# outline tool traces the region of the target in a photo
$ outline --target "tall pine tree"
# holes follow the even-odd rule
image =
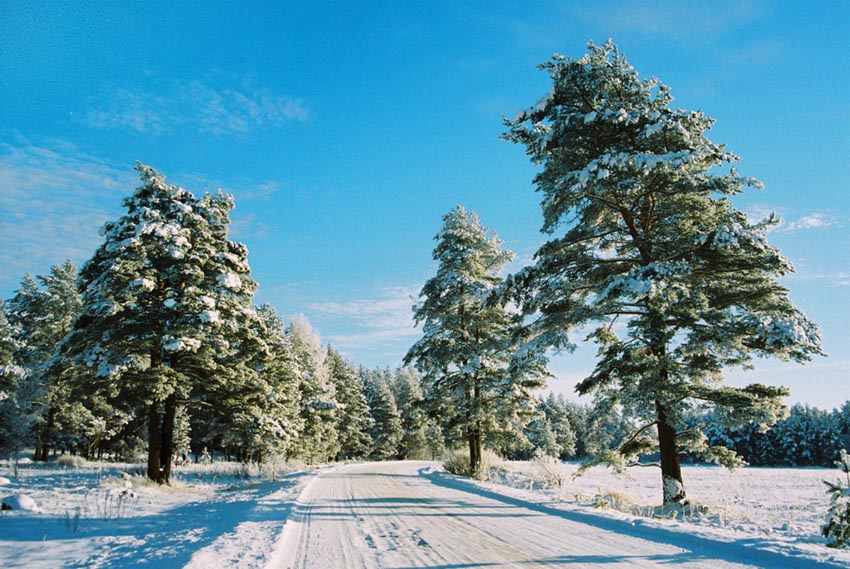
[[[399,459],[420,459],[425,458],[429,455],[426,435],[427,423],[420,375],[416,370],[410,367],[396,369],[393,387],[395,398],[401,419],[403,434],[399,450]]]
[[[298,456],[310,463],[322,462],[332,460],[340,450],[337,422],[337,416],[339,409],[334,386],[330,380],[325,362],[327,354],[319,336],[312,327],[306,317],[299,315],[292,319],[286,329],[286,336],[292,347],[294,358],[294,368],[300,379],[301,402],[300,415],[303,425],[302,435],[296,450]]]
[[[9,318],[18,336],[20,346],[16,353],[16,360],[25,371],[25,379],[19,385],[15,395],[20,413],[18,427],[29,430],[35,444],[35,460],[47,462],[55,431],[57,414],[64,403],[57,392],[62,390],[59,380],[68,370],[53,359],[54,353],[61,341],[69,331],[81,308],[80,296],[76,287],[77,268],[70,260],[63,264],[53,266],[49,274],[32,277],[25,275],[18,290],[8,304]]]
[[[513,253],[503,250],[498,236],[490,234],[477,215],[458,206],[444,216],[432,258],[438,263],[437,274],[427,281],[420,293],[421,302],[415,307],[415,321],[424,323],[423,337],[412,346],[404,360],[412,363],[425,375],[432,390],[431,397],[454,408],[462,434],[469,448],[471,473],[480,474],[484,436],[507,431],[520,438],[525,424],[535,413],[532,391],[543,386],[540,374],[512,365],[514,322],[510,313],[491,298],[503,283],[500,272],[513,257]]]
[[[611,41],[601,46],[589,44],[589,53],[576,61],[557,55],[541,66],[552,78],[552,91],[537,104],[507,123],[506,139],[522,144],[533,162],[542,167],[534,181],[542,196],[543,232],[552,238],[537,251],[535,264],[512,278],[511,289],[530,319],[531,345],[570,347],[569,330],[590,326],[590,336],[599,346],[598,362],[592,374],[577,387],[580,394],[594,394],[599,416],[617,407],[641,422],[612,459],[630,458],[653,449],[660,451],[664,504],[686,500],[679,460],[680,448],[709,452],[701,435],[683,431],[682,414],[693,405],[705,405],[729,422],[756,421],[767,426],[785,411],[781,399],[787,390],[759,385],[737,388],[722,386],[722,368],[749,364],[754,355],[806,361],[820,352],[820,330],[789,301],[788,292],[776,280],[794,269],[766,240],[766,231],[778,222],[772,217],[753,224],[728,198],[760,183],[725,167],[739,158],[705,136],[713,121],[700,112],[673,109],[669,88],[655,79],[642,80]],[[717,459],[731,458],[719,451]]]
[[[246,247],[226,238],[233,198],[220,193],[197,198],[185,189],[166,184],[164,178],[149,166],[137,165],[143,184],[123,202],[128,212],[117,221],[107,223],[102,230],[104,242],[81,270],[79,281],[83,305],[82,313],[64,342],[63,353],[89,369],[86,380],[77,383],[80,391],[94,391],[117,406],[130,407],[147,426],[148,461],[147,476],[158,483],[169,483],[173,452],[176,408],[191,398],[201,398],[236,376],[248,374],[246,349],[252,347],[250,319],[256,317],[249,303],[256,286],[250,277]]]
[[[369,433],[375,423],[370,414],[362,379],[352,364],[344,359],[342,355],[329,345],[325,362],[329,379],[334,385],[338,406],[337,413],[337,425],[339,449],[336,459],[341,460],[365,457],[369,455],[372,447],[372,441]]]
[[[15,394],[19,383],[25,375],[24,369],[15,364],[14,353],[20,346],[20,342],[16,339],[14,331],[7,318],[7,304],[0,299],[0,450],[11,450],[17,452],[23,445],[19,428],[19,409],[15,398]]]
[[[250,356],[242,373],[231,374],[227,381],[222,383],[212,397],[221,399],[221,405],[215,405],[218,415],[213,422],[221,434],[223,443],[232,448],[241,460],[263,462],[267,456],[276,455],[286,456],[290,454],[303,429],[303,422],[299,416],[301,398],[299,378],[295,370],[295,358],[289,340],[284,335],[284,323],[271,306],[263,305],[255,309],[256,318],[251,319],[253,331],[248,337],[254,346],[239,352]]]
[[[391,387],[392,375],[389,369],[368,371],[361,369],[360,373],[364,380],[364,388],[366,397],[374,423],[370,431],[372,442],[372,449],[371,456],[379,460],[384,460],[397,457],[403,434],[402,420]]]

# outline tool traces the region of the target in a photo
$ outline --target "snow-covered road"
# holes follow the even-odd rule
[[[17,479],[0,486],[0,495],[30,494],[40,506],[39,511],[0,512],[0,567],[27,569],[84,568],[90,569],[157,568],[215,569],[229,567],[268,569],[431,568],[450,569],[525,567],[749,567],[809,569],[850,569],[849,552],[826,548],[804,509],[822,510],[820,472],[784,470],[731,474],[716,468],[693,467],[688,475],[703,482],[700,493],[709,499],[709,513],[740,516],[719,527],[713,517],[675,520],[633,515],[608,508],[598,509],[571,496],[618,491],[598,469],[575,481],[566,474],[564,489],[544,491],[473,481],[446,474],[437,462],[388,462],[323,466],[316,469],[245,477],[245,465],[222,463],[185,467],[173,487],[160,487],[132,478],[135,497],[126,502],[115,501],[131,479],[125,472],[133,465],[97,464],[69,469],[49,465],[24,468]],[[761,505],[741,512],[734,509],[743,491]],[[760,513],[772,516],[768,523],[746,524],[734,520]],[[504,465],[515,475],[533,464]],[[771,531],[785,518],[789,531]],[[785,500],[774,492],[800,494]],[[642,486],[632,486],[624,492],[635,494]],[[721,501],[711,491],[727,494]]]
[[[724,543],[591,515],[564,511],[494,493],[432,469],[433,463],[413,462],[353,464],[320,473],[303,491],[288,523],[279,552],[283,554],[278,567],[308,569],[401,568],[426,567],[430,568],[583,567],[656,567],[666,565],[691,568],[786,567],[789,560],[765,551],[752,551],[739,544]]]

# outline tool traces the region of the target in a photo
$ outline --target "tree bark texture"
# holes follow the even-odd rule
[[[150,480],[161,484],[164,483],[160,457],[161,435],[161,428],[159,406],[158,402],[152,402],[148,408],[148,415],[147,419],[148,425],[148,453],[147,476]]]
[[[159,450],[160,460],[160,466],[163,474],[161,483],[170,484],[170,476],[174,451],[174,431],[177,403],[177,398],[174,392],[165,399],[160,438],[160,446]]]
[[[657,425],[659,444],[663,491],[663,504],[680,503],[685,503],[686,496],[681,469],[680,460],[677,444],[675,428],[668,423],[666,411],[661,403],[656,402],[657,415],[658,419]]]

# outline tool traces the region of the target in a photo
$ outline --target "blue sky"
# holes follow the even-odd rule
[[[790,386],[793,401],[831,407],[850,397],[850,2],[821,2],[463,2],[40,2],[0,0],[0,298],[10,298],[24,273],[42,274],[67,257],[81,265],[99,244],[98,227],[122,214],[121,200],[139,184],[132,168],[136,160],[152,165],[172,181],[197,193],[221,188],[236,195],[231,236],[248,244],[260,302],[270,302],[284,317],[303,312],[325,339],[358,364],[395,366],[418,335],[411,318],[412,298],[436,269],[430,255],[442,216],[458,203],[475,212],[518,254],[514,269],[529,261],[541,242],[539,200],[531,183],[535,171],[520,147],[501,140],[502,118],[534,104],[549,88],[547,75],[534,67],[556,52],[580,58],[589,39],[601,43],[611,36],[642,76],[656,76],[671,87],[678,106],[701,110],[717,120],[710,137],[741,155],[740,172],[762,179],[767,189],[743,196],[735,203],[750,214],[776,211],[785,221],[769,238],[797,265],[798,273],[783,280],[796,303],[823,328],[826,357],[804,366],[764,360],[751,372],[730,371],[731,383],[763,382]],[[582,346],[575,355],[553,359],[553,390],[568,394],[593,365],[594,349]]]

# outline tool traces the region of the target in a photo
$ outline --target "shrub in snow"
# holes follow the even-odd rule
[[[56,461],[57,466],[69,467],[73,467],[75,468],[84,466],[86,462],[84,458],[79,456],[71,455],[63,455],[58,457]]]
[[[111,488],[98,492],[97,496],[98,500],[95,504],[96,510],[96,514],[100,517],[107,519],[121,519],[127,517],[129,509],[138,502],[138,496],[135,491],[132,482],[125,480],[121,489]]]
[[[13,510],[30,511],[40,513],[44,510],[36,503],[34,499],[29,496],[22,494],[20,494],[4,497],[0,503],[0,509],[5,510]]]
[[[448,452],[444,460],[443,466],[445,470],[453,474],[463,476],[473,476],[468,449],[459,449]],[[489,450],[483,449],[480,473],[478,477],[483,480],[487,480],[491,478],[491,470],[500,468],[502,461],[496,454]]]
[[[840,452],[840,459],[834,463],[845,475],[847,480],[843,481],[839,478],[836,482],[824,481],[828,488],[827,492],[830,496],[830,506],[826,522],[822,527],[822,534],[826,538],[828,547],[845,548],[850,547],[850,457],[843,448]]]
[[[553,457],[547,454],[542,449],[536,449],[534,455],[534,461],[538,467],[539,471],[539,475],[545,487],[552,488],[559,488],[563,487],[564,477],[559,468],[559,462]]]

